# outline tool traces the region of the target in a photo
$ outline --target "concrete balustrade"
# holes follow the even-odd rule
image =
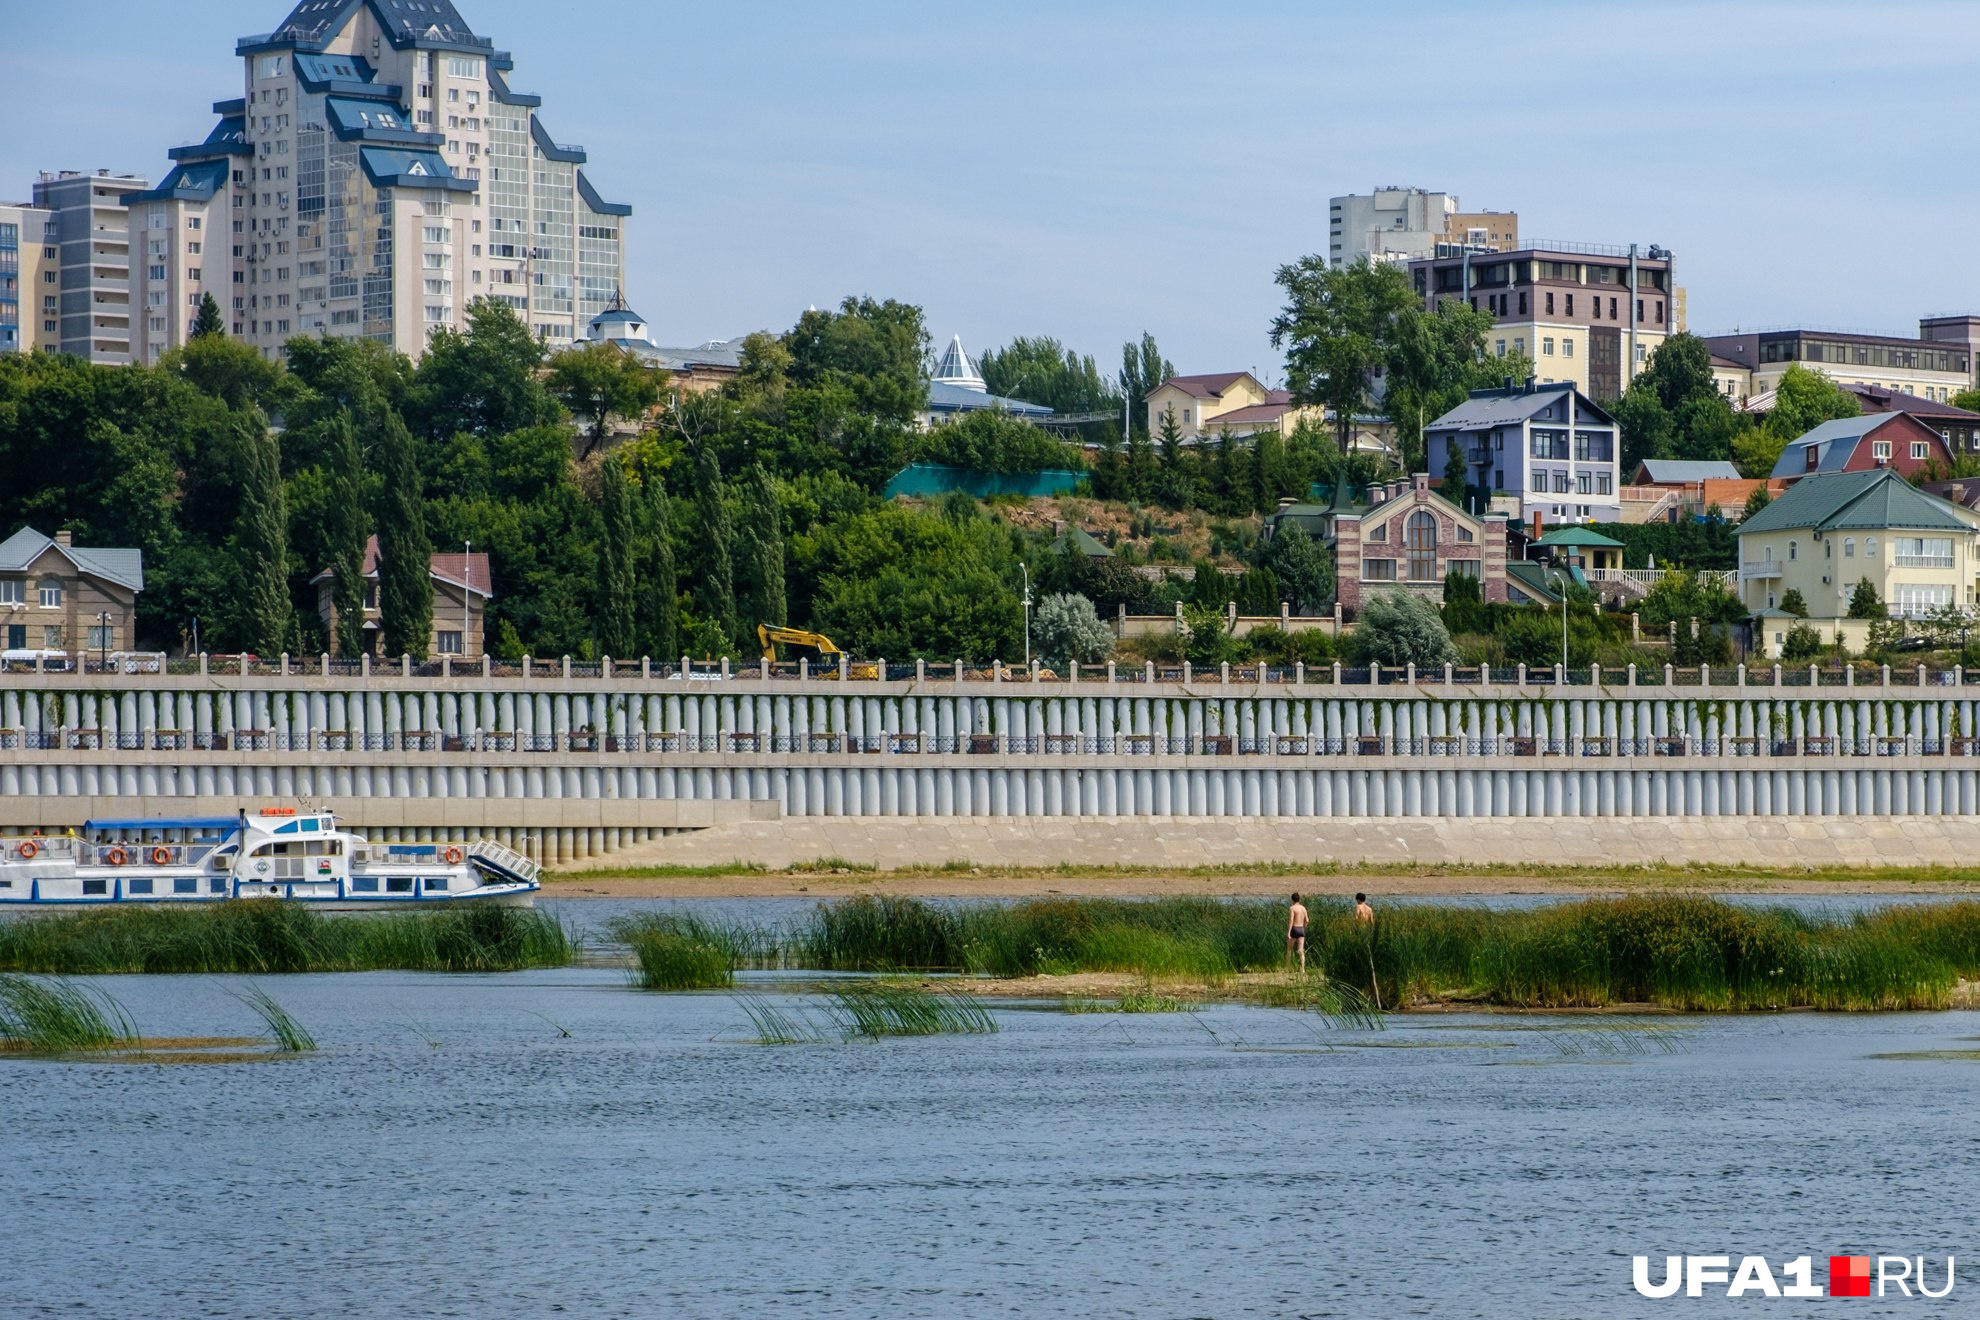
[[[573,677],[544,665],[544,676],[436,678],[411,676],[19,674],[0,677],[0,823],[16,829],[57,820],[42,804],[62,798],[136,802],[307,797],[359,818],[365,804],[390,800],[412,815],[390,829],[464,828],[446,814],[457,803],[624,804],[617,824],[530,826],[482,815],[480,829],[558,862],[627,847],[631,832],[696,827],[666,815],[683,803],[758,803],[792,817],[1300,817],[1854,816],[1980,813],[1980,688],[1949,681],[1847,685],[1723,684],[1525,684],[1277,682],[1150,681],[1039,683],[1020,672],[1008,681],[660,678],[629,665],[610,676]]]

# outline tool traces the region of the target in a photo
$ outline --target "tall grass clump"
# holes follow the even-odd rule
[[[822,970],[875,972],[957,970],[963,965],[962,925],[958,913],[917,899],[864,895],[834,903],[819,904],[796,936],[796,951],[804,966]]]
[[[56,1054],[121,1048],[135,1043],[136,1031],[119,1005],[101,992],[80,988],[64,980],[0,973],[0,1051],[45,1054]]]
[[[847,1039],[879,1039],[889,1037],[996,1033],[996,1021],[976,998],[963,992],[878,984],[864,984],[833,990],[831,1013]]]
[[[317,1050],[316,1040],[280,1004],[259,987],[251,985],[234,996],[254,1011],[263,1021],[276,1045],[279,1053],[307,1053]]]
[[[745,927],[720,925],[689,913],[644,914],[611,923],[611,933],[630,948],[634,959],[633,978],[641,988],[656,990],[687,990],[731,987],[736,969],[750,960],[756,949],[755,935]]]
[[[413,970],[418,971],[491,972],[569,965],[576,951],[568,933],[552,916],[532,909],[480,905],[431,911],[328,915],[276,899],[253,899],[202,906],[120,906],[78,913],[37,916],[0,923],[0,971],[60,974],[171,973],[260,974],[317,971]]]

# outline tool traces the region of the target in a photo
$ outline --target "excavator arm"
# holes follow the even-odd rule
[[[815,632],[758,624],[757,633],[762,650],[762,657],[767,663],[776,661],[776,644],[801,645],[815,650],[822,656],[835,656],[841,654],[840,648],[827,636]]]

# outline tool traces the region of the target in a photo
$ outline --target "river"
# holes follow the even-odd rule
[[[732,995],[638,993],[616,969],[583,967],[499,976],[374,975],[265,977],[260,981],[321,1043],[316,1054],[229,1065],[0,1060],[0,1316],[1107,1316],[1546,1317],[1823,1313],[1824,1302],[1639,1299],[1630,1287],[1631,1254],[1714,1253],[1786,1258],[1868,1253],[1971,1257],[1980,1154],[1974,1123],[1980,1014],[1659,1018],[1468,1014],[1392,1017],[1382,1032],[1334,1028],[1311,1014],[1234,1005],[1165,1015],[1069,1014],[1039,1005],[995,1005],[998,1035],[759,1046]],[[98,978],[148,1036],[241,1035],[259,1029],[231,977]],[[1967,1284],[1947,1302],[1851,1301],[1850,1315],[1959,1314]],[[802,994],[773,976],[754,988],[801,1006]]]

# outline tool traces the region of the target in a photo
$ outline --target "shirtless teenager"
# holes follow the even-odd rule
[[[1308,913],[1298,892],[1291,895],[1287,933],[1287,956],[1289,961],[1297,954],[1300,969],[1303,974],[1306,967],[1305,953]]]
[[[1366,926],[1372,926],[1376,917],[1368,903],[1365,893],[1356,893],[1355,898],[1355,906],[1354,913],[1358,922]]]

